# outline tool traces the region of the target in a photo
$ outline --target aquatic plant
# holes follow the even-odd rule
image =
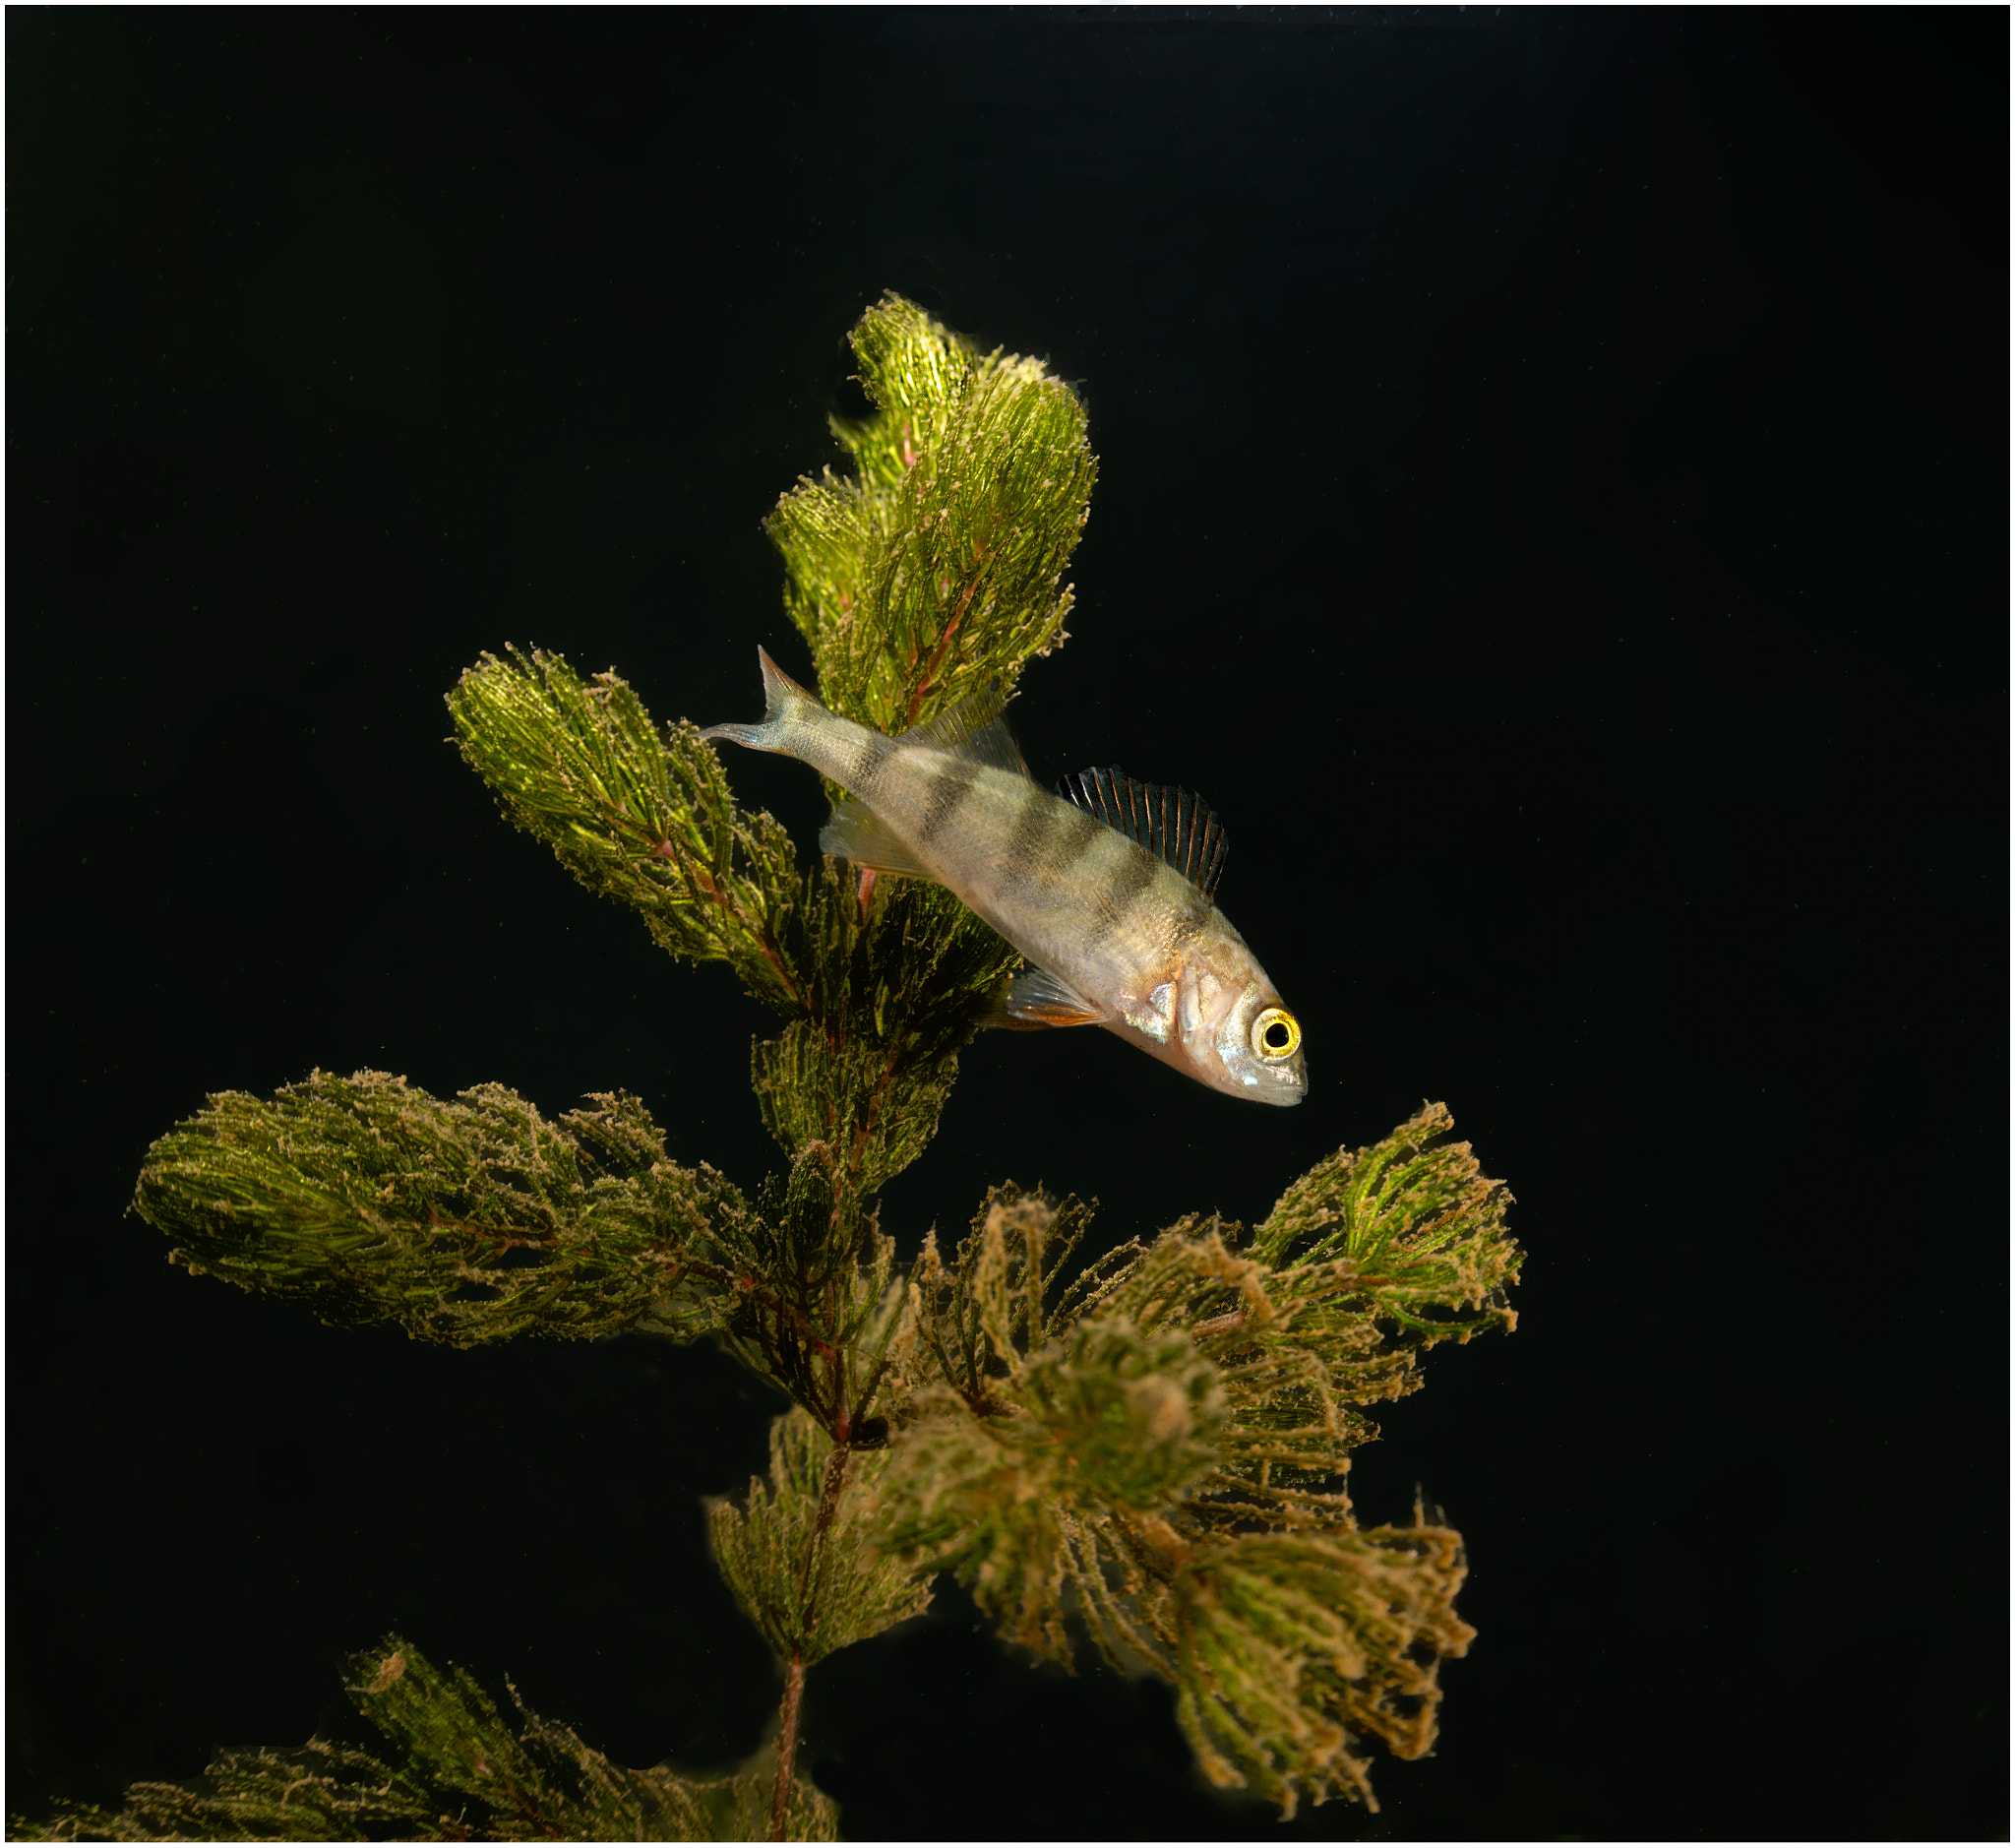
[[[1279,1804],[1371,1797],[1367,1742],[1415,1757],[1434,1741],[1440,1658],[1463,1654],[1473,1633],[1453,1610],[1464,1568],[1460,1536],[1417,1507],[1410,1524],[1359,1527],[1341,1484],[1352,1449],[1376,1435],[1363,1408],[1415,1389],[1427,1348],[1515,1322],[1504,1296],[1520,1257],[1502,1222],[1508,1201],[1434,1104],[1371,1147],[1339,1151],[1291,1184],[1256,1229],[1201,1214],[1080,1263],[1090,1205],[997,1186],[948,1252],[931,1231],[906,1266],[877,1213],[877,1193],[928,1145],[969,1037],[1020,958],[943,889],[921,880],[861,880],[830,858],[803,877],[780,825],[737,805],[714,749],[685,720],[660,729],[623,680],[517,649],[473,665],[447,699],[461,751],[505,810],[592,891],[631,906],[675,956],[725,963],[781,1024],[753,1054],[753,1086],[785,1164],[751,1197],[709,1166],[681,1166],[641,1100],[610,1093],[555,1118],[497,1083],[443,1100],[384,1073],[316,1074],[269,1098],[224,1092],[152,1146],[134,1202],[187,1269],[306,1306],[330,1324],[398,1323],[413,1338],[463,1347],[523,1336],[712,1338],[793,1402],[771,1431],[769,1475],[707,1507],[713,1555],[739,1605],[775,1652],[783,1690],[771,1745],[728,1777],[623,1769],[524,1704],[510,1721],[473,1681],[394,1635],[353,1659],[348,1693],[385,1739],[384,1756],[327,1743],[219,1756],[199,1787],[136,1784],[120,1812],[75,1807],[14,1832],[27,1838],[833,1838],[837,1812],[794,1763],[804,1678],[820,1661],[925,1609],[938,1573],[953,1572],[1004,1638],[1069,1665],[1085,1644],[1118,1668],[1165,1677],[1204,1776]],[[1062,644],[1072,595],[1063,580],[1097,471],[1074,395],[1034,361],[976,349],[893,295],[870,310],[852,335],[873,415],[833,426],[854,469],[799,482],[768,521],[825,704],[885,733],[916,727]]]

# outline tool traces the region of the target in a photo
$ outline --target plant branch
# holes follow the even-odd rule
[[[806,1668],[800,1656],[794,1653],[787,1667],[782,1704],[775,1778],[769,1814],[769,1839],[776,1843],[786,1839],[785,1827],[797,1742],[799,1714]]]

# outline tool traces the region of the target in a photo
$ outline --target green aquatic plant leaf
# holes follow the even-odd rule
[[[319,1072],[269,1099],[227,1091],[153,1144],[139,1179],[133,1209],[178,1244],[170,1261],[251,1290],[308,1304],[324,1321],[347,1325],[394,1320],[416,1338],[466,1347],[528,1333],[593,1340],[635,1326],[689,1339],[722,1326],[742,1301],[732,1275],[738,1249],[750,1241],[757,1216],[742,1196],[711,1168],[686,1169],[667,1158],[661,1133],[636,1098],[611,1093],[554,1120],[501,1085],[482,1085],[443,1101],[390,1075],[365,1071],[346,1078]]]
[[[1453,1123],[1445,1106],[1436,1102],[1371,1148],[1337,1151],[1291,1186],[1253,1236],[1252,1255],[1280,1270],[1332,1263],[1351,1288],[1335,1299],[1374,1317],[1389,1334],[1387,1362],[1451,1338],[1464,1341],[1479,1332],[1517,1324],[1504,1290],[1517,1279],[1521,1253],[1503,1224],[1512,1197],[1502,1183],[1484,1178],[1469,1143],[1448,1141]],[[1411,1362],[1381,1367],[1377,1356],[1367,1358],[1357,1390],[1365,1399],[1397,1396],[1418,1384]]]
[[[1214,1216],[1191,1216],[1160,1235],[1103,1287],[1099,1308],[1133,1316],[1147,1325],[1182,1329],[1221,1371],[1229,1415],[1211,1475],[1173,1516],[1182,1528],[1235,1526],[1254,1519],[1291,1525],[1350,1523],[1349,1502],[1333,1484],[1347,1468],[1350,1450],[1376,1435],[1374,1427],[1351,1407],[1304,1322],[1323,1305],[1309,1273],[1278,1274],[1238,1249],[1240,1227]],[[1366,1341],[1379,1339],[1364,1318]]]
[[[1092,1290],[1057,1287],[1091,1210],[1072,1199],[1059,1204],[1008,1184],[993,1190],[948,1271],[931,1238],[913,1271],[900,1348],[914,1391],[893,1413],[899,1427],[882,1493],[886,1509],[882,1545],[919,1570],[952,1570],[1008,1638],[1068,1663],[1067,1596],[1073,1592],[1096,1645],[1116,1662],[1151,1656],[1154,1645],[1123,1605],[1147,1586],[1146,1555],[1182,1544],[1163,1516],[1214,1471],[1229,1410],[1221,1373],[1184,1328],[1140,1326],[1109,1303],[1079,1314]]]
[[[766,1127],[792,1158],[816,1141],[829,1149],[838,1187],[855,1202],[879,1191],[927,1147],[956,1072],[958,1053],[976,1031],[982,1010],[1018,959],[1009,947],[941,888],[918,881],[885,881],[864,905],[851,879],[829,860],[809,880],[799,908],[805,945],[797,959],[813,972],[804,992],[804,1012],[779,1038],[757,1046],[752,1076]]]
[[[14,1818],[10,1831],[18,1840],[181,1840],[745,1841],[766,1834],[775,1778],[774,1754],[766,1750],[727,1776],[691,1777],[661,1765],[636,1771],[616,1765],[567,1727],[531,1712],[512,1687],[518,1721],[510,1722],[465,1669],[440,1670],[408,1642],[395,1634],[350,1661],[346,1693],[391,1748],[389,1759],[315,1739],[296,1751],[220,1754],[194,1788],[156,1782],[132,1785],[120,1812],[73,1805],[39,1825]],[[789,1840],[838,1840],[836,1809],[809,1780],[793,1776],[784,1809]]]
[[[461,755],[490,786],[508,820],[551,847],[562,864],[588,890],[638,908],[656,942],[679,956],[729,963],[752,995],[787,1014],[806,1007],[806,970],[791,955],[795,909],[801,900],[793,843],[767,813],[748,814],[735,806],[718,759],[690,722],[674,723],[661,737],[632,688],[611,672],[584,682],[561,656],[545,651],[509,649],[504,657],[486,653],[447,698]]]
[[[889,1461],[886,1450],[849,1453],[836,1448],[820,1425],[799,1408],[771,1423],[769,1477],[752,1479],[743,1502],[711,1497],[705,1504],[713,1557],[741,1607],[782,1660],[810,1664],[925,1610],[932,1599],[929,1578],[903,1567],[874,1544],[881,1505],[879,1483]]]
[[[1200,1548],[1175,1576],[1178,1718],[1207,1777],[1219,1786],[1251,1788],[1292,1817],[1301,1803],[1354,1795],[1375,1811],[1367,1761],[1355,1748],[1363,1735],[1376,1735],[1397,1757],[1418,1758],[1433,1746],[1440,1697],[1438,1662],[1464,1654],[1476,1632],[1454,1615],[1453,1600],[1466,1572],[1459,1534],[1426,1521],[1417,1509],[1415,1525],[1349,1532],[1245,1535]]]
[[[1069,1196],[1059,1203],[1040,1192],[1026,1194],[1012,1182],[991,1189],[949,1267],[942,1260],[934,1230],[928,1233],[911,1280],[915,1380],[951,1386],[976,1411],[989,1411],[987,1380],[1008,1373],[1028,1350],[1074,1321],[1074,1300],[1113,1262],[1125,1262],[1125,1251],[1088,1268],[1071,1291],[1059,1291],[1060,1281],[1097,1206]]]
[[[997,680],[1009,691],[1026,660],[1062,645],[1072,594],[1061,579],[1086,519],[1096,468],[1076,396],[1037,361],[997,351],[984,355],[908,301],[890,294],[869,311],[852,336],[860,381],[877,409],[868,419],[831,425],[859,470],[850,479],[827,470],[784,495],[766,526],[789,572],[785,606],[811,647],[823,699],[834,709],[891,735],[908,730]]]
[[[14,1817],[8,1830],[11,1839],[31,1841],[325,1841],[370,1839],[429,1839],[438,1807],[374,1755],[316,1739],[297,1749],[251,1749],[217,1753],[194,1785],[150,1780],[131,1784],[118,1811],[85,1804],[62,1805],[50,1818],[36,1822]]]

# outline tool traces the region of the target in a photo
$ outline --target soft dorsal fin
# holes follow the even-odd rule
[[[1227,849],[1226,836],[1217,817],[1198,798],[1179,788],[1131,780],[1118,766],[1065,777],[1058,788],[1065,797],[1157,856],[1197,887],[1207,898],[1213,896]]]
[[[938,749],[959,758],[1027,778],[1030,772],[1003,714],[1007,701],[1001,681],[996,680],[927,723],[897,736],[895,743]]]

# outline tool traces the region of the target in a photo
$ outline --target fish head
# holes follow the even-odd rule
[[[1175,995],[1179,1043],[1192,1075],[1212,1087],[1250,1100],[1284,1106],[1300,1103],[1307,1091],[1307,1070],[1300,1025],[1265,975],[1240,944],[1241,955],[1223,960],[1195,958],[1186,963]]]

